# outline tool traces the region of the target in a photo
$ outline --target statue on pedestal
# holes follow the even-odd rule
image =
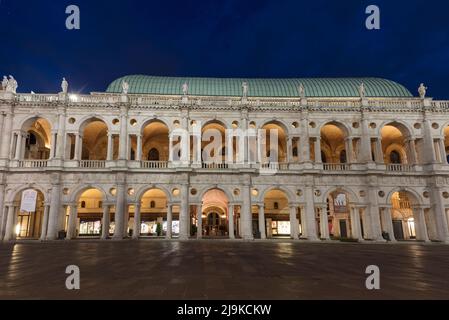
[[[123,82],[122,80],[122,93],[126,95],[127,93],[128,95],[129,89],[129,84],[128,82],[124,80]]]
[[[365,86],[363,82],[362,82],[359,87],[359,94],[362,99],[364,99],[366,96]]]
[[[418,89],[418,92],[421,99],[424,99],[426,97],[426,93],[428,88],[423,85],[425,84],[421,83]]]
[[[62,92],[62,93],[67,94],[68,90],[68,83],[65,78],[66,77],[64,77],[61,84]]]
[[[6,91],[12,93],[16,94],[18,86],[18,84],[17,82],[11,74],[9,77],[9,79],[6,87]]]
[[[7,87],[8,83],[8,80],[6,76],[3,76],[2,85],[2,90],[5,91]]]
[[[305,89],[302,83],[300,83],[298,87],[298,90],[300,98],[303,99],[305,98]]]
[[[242,83],[243,98],[247,98],[248,94],[248,84],[246,81]]]
[[[188,94],[189,86],[187,82],[185,82],[182,86],[182,91],[184,96],[187,96]]]

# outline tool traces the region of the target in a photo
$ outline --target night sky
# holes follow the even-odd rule
[[[67,77],[72,92],[104,91],[112,80],[127,74],[140,74],[170,76],[248,77],[349,77],[370,76],[388,78],[404,85],[416,96],[419,83],[423,82],[429,87],[428,94],[439,99],[449,99],[449,0],[374,0],[370,1],[352,0],[269,0],[248,1],[244,0],[173,1],[129,0],[116,1],[108,0],[0,0],[0,76],[13,74],[19,83],[19,92],[59,92],[62,76]],[[381,12],[381,31],[370,31],[365,28],[365,8],[371,4],[379,5]],[[71,4],[79,5],[81,13],[81,30],[66,30],[66,7]]]

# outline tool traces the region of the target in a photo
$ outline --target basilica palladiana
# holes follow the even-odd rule
[[[375,78],[238,79],[161,77],[134,75],[112,81],[104,92],[81,94],[72,92],[68,81],[64,79],[59,94],[18,93],[18,82],[12,77],[3,79],[0,101],[0,241],[100,239],[106,241],[128,239],[242,239],[289,239],[307,241],[397,242],[402,241],[437,242],[449,243],[449,101],[438,101],[426,96],[426,87],[422,84],[415,96],[403,86],[392,81]]]

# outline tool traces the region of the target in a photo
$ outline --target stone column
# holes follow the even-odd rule
[[[314,200],[314,196],[312,187],[308,186],[306,186],[304,190],[304,195],[306,203],[305,204],[305,215],[306,219],[305,223],[306,225],[307,239],[312,241],[316,241],[319,240],[317,233],[316,217],[315,213]]]
[[[74,160],[82,160],[82,152],[83,136],[80,134],[76,134],[75,143],[75,151]]]
[[[300,161],[303,162],[310,162],[310,147],[309,142],[310,144],[309,129],[308,131],[309,125],[307,117],[309,115],[306,113],[301,120],[301,125],[302,131],[300,139]]]
[[[59,230],[57,230],[59,220],[60,210],[60,203],[61,187],[58,181],[58,184],[53,184],[51,194],[51,198],[49,215],[49,219],[47,233],[47,240],[54,240],[57,238],[57,234]]]
[[[57,132],[53,131],[52,133],[51,131],[51,139],[50,152],[50,156],[49,158],[50,160],[55,158],[56,154],[56,145],[58,140],[57,137]],[[22,156],[21,157],[22,159]]]
[[[127,110],[126,106],[122,106],[121,108],[120,123],[120,133],[119,154],[119,160],[127,160],[128,149],[128,145],[127,122]]]
[[[142,151],[143,153],[142,146],[142,136],[143,135],[139,134],[137,136],[137,151],[136,160],[138,161],[142,161]]]
[[[242,124],[242,126],[241,126],[244,133],[243,140],[244,141],[243,150],[240,150],[240,152],[243,152],[243,160],[246,166],[247,163],[248,165],[249,147],[248,148],[249,144],[247,133],[248,133],[248,121],[247,114],[248,113],[244,112],[241,118]]]
[[[352,207],[350,208],[351,214],[351,220],[352,238],[355,239],[356,239],[360,241],[363,240],[363,236],[361,234],[360,214],[358,207]]]
[[[115,240],[120,240],[124,238],[125,212],[127,204],[126,201],[126,192],[125,183],[122,182],[117,185],[116,199],[115,212],[115,216],[114,220],[115,224],[115,228],[113,238]]]
[[[71,204],[70,207],[69,217],[67,231],[67,240],[70,240],[76,238],[76,226],[78,213],[77,212],[77,204]]]
[[[328,217],[327,210],[326,206],[323,205],[319,207],[320,217],[320,225],[321,235],[321,239],[328,240],[330,239],[329,232]]]
[[[360,161],[363,163],[371,163],[373,162],[372,157],[371,142],[371,138],[370,138],[368,121],[363,114],[361,124],[362,133],[360,143]]]
[[[226,145],[227,158],[226,160],[228,164],[230,164],[234,162],[233,145],[233,137],[234,137],[232,128],[231,130],[227,130],[227,147]]]
[[[12,122],[13,118],[12,112],[7,112],[6,115],[4,122],[3,129],[1,136],[1,140],[0,157],[1,160],[8,160],[9,158],[9,154],[11,139]]]
[[[292,148],[293,150],[292,143],[292,137],[288,137],[287,140],[287,163],[291,163],[293,158],[293,153]]]
[[[377,138],[376,141],[376,162],[379,163],[384,163],[384,160],[382,146],[382,142],[380,138]]]
[[[301,238],[307,238],[308,234],[307,233],[307,222],[306,224],[307,219],[305,213],[305,206],[301,206],[300,208],[301,226]]]
[[[258,207],[258,212],[259,230],[261,238],[262,239],[266,239],[266,227],[264,209],[264,204],[260,204]]]
[[[429,242],[430,242],[428,234],[424,212],[424,208],[420,207],[417,207],[413,208],[415,223],[416,231],[416,239],[420,241]]]
[[[295,205],[291,205],[289,209],[290,209],[290,218],[291,234],[291,238],[296,240],[299,239],[298,232],[299,234],[299,230],[297,219],[297,208]]]
[[[179,239],[182,240],[188,240],[190,236],[190,216],[188,198],[188,191],[189,187],[188,184],[183,184],[181,187],[181,201],[179,219],[180,226],[180,230]]]
[[[6,207],[8,208],[7,213],[7,217],[5,230],[5,234],[3,240],[5,241],[9,241],[14,239],[15,237],[14,232],[15,220],[15,206],[12,204],[7,204]]]
[[[43,222],[42,220],[41,233],[40,240],[43,241],[46,239],[47,233],[48,224],[49,218],[49,214],[50,206],[47,204],[45,204],[44,207]]]
[[[196,206],[197,214],[197,239],[202,239],[202,218],[203,208],[202,204],[200,204]]]
[[[380,208],[385,229],[387,229],[385,231],[389,234],[391,242],[396,242],[395,236],[394,233],[394,229],[393,225],[392,218],[391,208],[387,208],[383,207],[385,208]]]
[[[133,233],[132,238],[134,239],[138,239],[140,236],[141,218],[141,202],[139,202],[134,205],[134,218]]]
[[[427,112],[425,112],[423,124],[423,137],[424,141],[423,142],[422,155],[423,161],[425,164],[429,164],[436,163],[436,153],[434,147],[434,143],[432,133],[431,123],[427,117]]]
[[[4,208],[4,203],[5,189],[5,185],[1,180],[0,183],[0,241],[1,241],[3,234],[5,216],[6,214]],[[0,115],[0,118],[2,118],[2,115]],[[2,179],[1,177],[0,180]]]
[[[372,240],[377,241],[384,241],[382,234],[382,229],[379,211],[378,200],[378,193],[377,189],[373,187],[369,187],[368,194],[368,198],[369,204],[368,209],[366,212],[368,223],[370,223],[372,234]]]
[[[252,230],[252,222],[251,197],[250,186],[249,184],[245,184],[242,188],[243,205],[242,205],[240,214],[242,227],[242,238],[245,240],[253,240],[254,238]]]
[[[21,131],[20,130],[17,134],[17,139],[15,155],[14,159],[17,160],[21,160],[22,158],[22,153],[23,145],[22,147],[23,141],[23,137],[24,133]]]
[[[103,209],[102,228],[102,233],[101,238],[102,240],[106,240],[109,236],[110,220],[110,208],[109,204],[107,204],[103,203]]]
[[[167,206],[167,224],[166,239],[171,239],[172,237],[172,220],[173,216],[172,215],[172,204],[169,203]]]
[[[113,160],[113,137],[112,133],[108,133],[107,148],[107,161],[109,161]]]
[[[418,156],[416,148],[415,139],[410,139],[408,142],[409,149],[410,151],[410,155],[409,164],[413,165],[414,164],[418,164]]]
[[[229,205],[228,222],[228,226],[229,238],[231,239],[235,239],[234,224],[234,205]]]
[[[446,164],[447,164],[447,158],[446,154],[445,145],[444,137],[439,139],[438,140],[439,146],[441,157],[441,163]]]
[[[58,124],[57,139],[56,154],[56,158],[61,159],[65,158],[64,157],[65,143],[65,127],[66,121],[65,110],[63,109],[59,111],[58,118]]]
[[[431,203],[433,203],[432,212],[435,220],[436,232],[438,240],[449,244],[449,236],[448,217],[446,213],[445,202],[442,193],[443,193],[443,189],[439,187],[433,186],[430,191],[431,197]]]
[[[173,162],[174,161],[173,154],[173,134],[174,133],[170,132],[169,137],[169,162]]]
[[[315,138],[315,162],[316,164],[320,164],[322,163],[321,152],[321,136],[320,138],[319,136]]]
[[[354,162],[353,151],[353,139],[350,137],[349,137],[345,139],[345,145],[346,151],[347,163],[350,164]]]

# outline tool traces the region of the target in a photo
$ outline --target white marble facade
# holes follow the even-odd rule
[[[42,240],[55,240],[60,230],[66,230],[68,239],[78,238],[80,225],[77,211],[82,209],[80,198],[84,191],[95,188],[101,195],[101,205],[97,210],[101,217],[102,231],[98,238],[124,239],[129,237],[127,229],[137,229],[143,195],[150,189],[160,189],[165,196],[163,220],[170,222],[175,219],[179,221],[179,240],[201,238],[204,232],[191,233],[191,224],[200,229],[209,222],[201,208],[208,190],[220,190],[226,199],[224,217],[226,224],[225,237],[247,240],[272,237],[271,219],[267,211],[276,211],[279,204],[267,204],[266,195],[273,190],[280,191],[286,198],[282,211],[290,225],[290,238],[314,241],[331,238],[329,197],[337,191],[347,195],[347,211],[336,228],[347,228],[344,236],[360,241],[384,241],[382,233],[386,231],[394,242],[393,195],[399,192],[407,195],[413,220],[413,240],[449,242],[448,212],[449,206],[449,170],[446,148],[449,144],[446,129],[449,125],[449,102],[423,98],[310,98],[201,97],[182,95],[171,96],[100,93],[87,95],[51,94],[17,94],[0,90],[0,239],[4,241],[19,239],[20,196],[23,190],[34,189],[42,195],[42,212],[37,233],[29,237]],[[181,143],[195,145],[195,131],[192,127],[218,123],[226,129],[260,129],[271,123],[283,129],[285,142],[283,159],[277,162],[234,163],[225,165],[201,163],[197,151],[176,161],[170,156],[164,160],[148,160],[143,138],[145,127],[154,122],[164,124],[170,137],[175,129],[184,129],[189,133]],[[105,158],[91,157],[82,146],[85,127],[94,120],[105,124]],[[403,161],[391,162],[394,145],[382,145],[382,131],[385,125],[401,132],[403,140],[396,151]],[[332,147],[322,128],[330,124],[343,133],[342,147]],[[40,132],[46,132],[42,146],[30,141],[31,126],[37,140]],[[167,153],[171,154],[174,139],[169,138]],[[115,227],[113,233],[105,232],[113,219]],[[169,226],[164,237],[173,238],[172,230]],[[130,237],[138,238],[140,230]],[[242,150],[249,150],[245,141]],[[346,159],[340,161],[345,150]]]

